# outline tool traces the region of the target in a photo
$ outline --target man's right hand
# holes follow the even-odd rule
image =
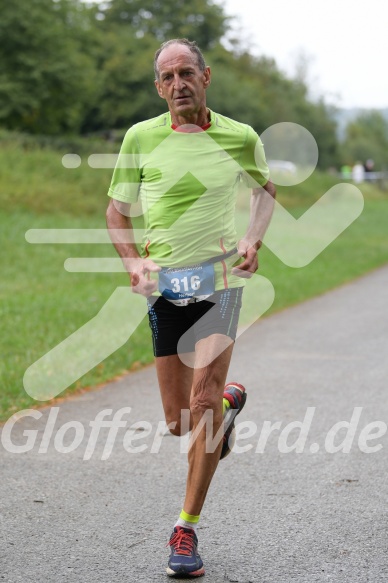
[[[161,267],[154,263],[151,259],[135,258],[129,260],[128,270],[130,277],[132,289],[133,293],[138,293],[147,297],[157,290],[158,286],[158,282],[156,280],[150,279],[150,273],[160,271]]]

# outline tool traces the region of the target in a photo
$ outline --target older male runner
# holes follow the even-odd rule
[[[237,383],[225,384],[235,339],[244,283],[258,268],[257,253],[273,210],[275,188],[270,181],[262,144],[258,136],[251,127],[211,111],[206,105],[206,91],[211,81],[211,73],[197,44],[181,38],[165,42],[155,54],[155,85],[160,97],[166,100],[169,112],[134,125],[125,136],[109,192],[111,199],[107,212],[107,226],[115,234],[112,240],[129,274],[133,291],[147,297],[158,379],[166,420],[174,436],[193,430],[188,459],[189,465],[183,509],[174,527],[169,543],[171,550],[167,571],[170,576],[198,577],[204,574],[203,563],[198,552],[197,525],[209,486],[219,461],[230,452],[229,438],[234,429],[234,419],[244,406],[246,395],[244,387]],[[244,238],[238,242],[234,221],[236,197],[241,179],[252,188],[250,222]],[[142,206],[144,233],[140,254],[135,243],[131,219],[132,205],[140,200]],[[183,411],[188,412],[187,427],[182,420]]]

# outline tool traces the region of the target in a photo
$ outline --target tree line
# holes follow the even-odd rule
[[[299,123],[308,129],[317,140],[320,152],[319,166],[325,168],[356,160],[373,146],[374,150],[366,156],[374,157],[383,163],[388,144],[388,125],[376,112],[355,122],[348,128],[344,144],[338,142],[333,112],[323,99],[314,102],[308,98],[308,88],[301,79],[293,80],[286,77],[271,58],[254,56],[242,46],[238,38],[231,38],[231,23],[222,6],[210,0],[149,0],[108,0],[102,3],[86,3],[79,0],[35,0],[11,2],[0,0],[0,125],[4,128],[36,134],[55,135],[71,134],[88,135],[117,129],[122,131],[135,123],[165,111],[167,105],[158,97],[153,85],[153,56],[160,43],[170,38],[185,37],[196,41],[204,52],[208,64],[212,67],[213,81],[208,93],[208,103],[212,109],[251,125],[260,133],[272,124],[284,121]],[[378,136],[377,145],[369,131],[370,125]],[[229,34],[228,49],[222,41]]]

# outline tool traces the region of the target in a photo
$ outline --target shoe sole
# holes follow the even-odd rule
[[[190,578],[197,578],[202,576],[205,575],[205,570],[203,567],[195,571],[189,573],[179,572],[173,571],[171,568],[167,567],[166,572],[169,577]]]

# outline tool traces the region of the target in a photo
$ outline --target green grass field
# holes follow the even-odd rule
[[[11,142],[0,148],[0,163],[4,171],[0,178],[1,215],[0,220],[2,253],[1,262],[1,318],[2,322],[0,380],[0,420],[7,419],[14,411],[41,404],[27,395],[23,387],[23,374],[30,365],[96,315],[117,287],[128,285],[128,276],[124,274],[69,273],[64,270],[64,261],[70,257],[117,257],[111,245],[62,244],[34,245],[26,242],[25,234],[29,229],[46,228],[105,228],[106,193],[110,180],[111,170],[91,170],[87,165],[87,155],[82,155],[83,162],[80,168],[73,170],[64,169],[61,164],[62,153],[32,147],[26,150],[20,144]],[[388,262],[388,240],[387,235],[388,213],[387,194],[368,185],[362,188],[366,201],[363,213],[346,231],[307,267],[296,269],[287,267],[265,247],[260,253],[260,274],[272,281],[276,294],[274,303],[266,315],[331,289]],[[67,389],[67,393],[100,383],[152,361],[151,338],[147,321],[143,322],[128,342]],[[280,189],[278,200],[296,216],[300,216],[317,199],[339,180],[331,176],[316,173],[300,186]],[[239,203],[238,221],[246,214],[246,204]]]

